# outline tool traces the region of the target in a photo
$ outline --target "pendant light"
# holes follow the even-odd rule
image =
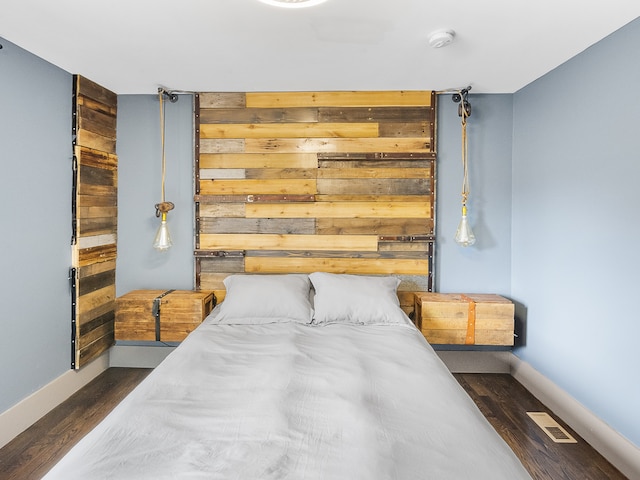
[[[174,207],[174,203],[165,201],[166,156],[165,158],[165,113],[164,96],[166,95],[172,103],[176,102],[178,98],[176,94],[167,91],[159,87],[158,92],[160,107],[160,118],[161,150],[162,176],[161,185],[161,202],[155,205],[156,213],[156,217],[161,218],[161,223],[156,234],[153,244],[154,248],[159,251],[166,251],[172,246],[172,242],[167,223],[167,215]]]
[[[467,218],[467,201],[469,194],[468,165],[468,148],[467,133],[466,129],[467,125],[467,119],[471,114],[471,106],[467,98],[468,92],[471,88],[470,86],[453,94],[452,100],[458,104],[458,114],[461,118],[461,131],[462,143],[461,147],[462,153],[463,176],[462,191],[462,216],[455,235],[455,242],[462,246],[467,247],[473,245],[476,239]]]

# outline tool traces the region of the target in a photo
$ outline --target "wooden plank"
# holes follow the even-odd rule
[[[109,303],[110,310],[99,316],[90,318],[90,320],[78,325],[76,340],[82,343],[82,339],[92,335],[92,333],[99,329],[104,325],[109,325],[109,329],[113,329],[113,325],[115,318],[115,302]],[[101,337],[103,335],[94,335],[94,339]]]
[[[117,207],[117,195],[77,195],[77,208],[90,207]]]
[[[271,257],[306,258],[310,259],[317,258],[338,258],[349,259],[353,258],[366,259],[415,259],[422,260],[428,258],[428,254],[424,252],[418,251],[392,252],[368,251],[342,250],[332,250],[291,250],[287,251],[279,250],[242,250],[245,257]]]
[[[386,252],[422,252],[429,253],[433,247],[433,242],[411,241],[413,242],[379,242],[379,252],[383,253]],[[428,234],[433,235],[433,227]]]
[[[219,257],[201,258],[199,259],[200,265],[200,270],[201,274],[217,274],[221,272],[232,273],[244,273],[244,256],[239,257]]]
[[[317,179],[353,179],[372,178],[395,179],[423,179],[431,177],[431,168],[350,168],[321,168],[317,169]]]
[[[209,234],[219,233],[248,234],[302,234],[311,235],[316,233],[315,223],[315,219],[256,219],[234,218],[212,218],[202,217],[200,223],[200,233]],[[358,232],[361,233],[375,233],[373,232]]]
[[[429,204],[420,202],[318,202],[316,203],[260,204],[246,204],[245,209],[247,218],[431,218],[431,210]]]
[[[377,122],[381,123],[381,127],[388,122],[416,122],[429,121],[434,118],[433,111],[433,106],[427,107],[416,107],[405,106],[401,107],[351,107],[347,108],[339,107],[322,107],[318,109],[318,122]]]
[[[316,191],[316,184],[314,180],[308,179],[285,179],[281,180],[277,179],[253,180],[228,180],[202,180],[200,183],[200,193],[203,195],[223,195],[228,194],[232,195],[243,194],[314,194]]]
[[[116,266],[115,260],[111,260],[113,261],[102,262],[89,265],[79,268],[77,274],[79,279],[82,279],[108,271],[115,270]]]
[[[285,250],[320,250],[377,251],[378,238],[374,235],[298,235],[294,234],[288,235],[265,234],[257,235],[231,234],[200,234],[200,249],[207,250]]]
[[[316,220],[317,225],[316,233],[321,235],[360,234],[391,235],[427,235],[432,233],[433,220],[421,218],[351,218],[347,219],[343,218],[322,218]]]
[[[93,343],[99,340],[108,335],[113,334],[114,330],[114,326],[113,322],[106,320],[102,324],[84,334],[80,335],[78,339],[77,338],[78,348],[81,350],[89,347]]]
[[[229,218],[238,217],[245,217],[245,203],[213,203],[211,204],[201,204],[199,208],[200,218],[213,217]]]
[[[80,287],[78,290],[78,295],[81,296],[115,284],[115,269],[99,273],[86,277],[84,277],[82,282],[80,282]]]
[[[199,142],[200,153],[205,154],[239,153],[245,153],[245,141],[242,139],[204,139]]]
[[[244,108],[246,105],[246,98],[244,93],[232,92],[227,93],[225,92],[219,93],[213,92],[198,93],[199,104],[201,109],[214,108]]]
[[[80,168],[87,167],[92,167],[106,170],[117,171],[118,159],[117,155],[92,149],[90,148],[80,146],[76,146],[74,151]]]
[[[76,365],[86,365],[110,348],[115,342],[113,330],[109,330],[111,331],[107,334],[81,350],[77,350],[76,357]]]
[[[76,75],[77,87],[76,87],[78,94],[88,97],[105,105],[112,106],[117,106],[117,95],[113,92],[88,79],[80,75]]]
[[[99,305],[92,309],[86,311],[79,315],[77,321],[77,336],[81,336],[106,323],[113,322],[115,318],[115,301],[110,301],[110,302]]]
[[[264,123],[283,123],[306,122],[318,122],[318,109],[311,106],[311,108],[214,108],[201,108],[200,113],[200,124],[241,124]],[[325,121],[329,123],[330,119]]]
[[[73,265],[76,267],[80,267],[100,262],[115,260],[116,256],[116,244],[111,244],[98,247],[95,247],[78,250],[74,253]]]
[[[116,223],[117,219],[117,206],[80,206],[77,210],[79,216],[83,219],[89,219],[108,218]]]
[[[431,148],[431,140],[427,138],[330,138],[296,138],[246,139],[241,146],[236,147],[236,152],[256,153],[277,152],[283,153],[312,152],[376,152],[393,151],[416,152],[429,152]],[[225,142],[225,140],[206,139],[201,141],[201,148],[205,148],[204,153],[211,153],[229,151],[223,149],[232,147],[217,144],[216,142]],[[227,140],[227,142],[237,142],[237,140]]]
[[[236,169],[231,169],[227,168],[223,169],[202,169],[201,167],[199,176],[200,180],[223,179],[242,179],[246,178],[246,170],[238,168]]]
[[[115,139],[103,136],[81,128],[76,135],[76,144],[82,146],[98,150],[102,150],[106,152],[116,154],[116,143]]]
[[[336,203],[343,202],[370,202],[393,203],[404,203],[402,202],[423,203],[430,206],[432,200],[431,191],[427,194],[421,195],[353,195],[349,194],[331,195],[316,195],[314,199],[318,202]]]
[[[78,315],[83,313],[114,301],[116,297],[116,289],[115,284],[111,284],[99,289],[90,292],[79,297],[79,302],[77,306]]]
[[[107,115],[117,115],[117,104],[106,104],[92,99],[83,95],[79,95],[77,98],[77,104],[78,110],[82,105],[88,109],[106,114]]]
[[[105,186],[113,187],[117,185],[117,172],[109,168],[104,168],[82,165],[79,168],[79,179],[82,184]]]
[[[264,168],[260,169],[200,169],[200,180],[230,179],[287,179],[291,178],[298,179],[316,179],[317,169],[282,168],[278,169],[274,168]]]
[[[370,107],[393,106],[430,106],[432,99],[432,91],[338,91],[334,92],[254,92],[246,93],[246,106],[250,108],[276,108],[313,106],[324,107]]]
[[[100,234],[96,235],[80,236],[77,238],[76,247],[81,250],[97,247],[101,247],[117,243],[117,235],[113,232],[108,233]]]
[[[79,107],[78,116],[79,128],[88,130],[108,138],[116,139],[116,119],[115,115],[109,114],[91,109],[82,105]]]
[[[358,179],[354,178],[348,179],[330,178],[330,179],[317,179],[317,193],[320,195],[339,195],[343,194],[358,195],[424,195],[429,193],[430,189],[430,180],[421,178],[399,179],[376,178]]]
[[[346,155],[339,152],[335,153],[327,152],[318,153],[318,159],[321,161],[348,161],[352,160],[365,161],[375,161],[379,162],[390,161],[394,161],[403,162],[408,160],[413,161],[428,160],[432,162],[435,161],[436,156],[434,152],[396,152],[354,152]],[[384,167],[384,162],[380,164]],[[395,164],[389,164],[392,166]]]
[[[314,202],[316,196],[311,194],[298,194],[294,195],[288,194],[250,194],[248,195],[198,195],[194,196],[194,200],[202,205],[206,205],[222,203],[271,203],[294,202]]]
[[[200,124],[200,139],[250,138],[282,138],[331,137],[375,137],[379,136],[378,124],[374,123],[275,123],[263,124],[255,123],[251,124]]]
[[[100,218],[80,218],[77,223],[77,236],[80,237],[102,235],[116,232],[117,228],[117,218],[113,217],[104,217]]]
[[[309,168],[313,169],[318,167],[317,155],[313,153],[282,153],[234,154],[208,154],[201,151],[199,165],[201,169],[206,168],[243,168],[247,169],[254,168]]]
[[[84,166],[94,167],[104,169],[117,170],[118,160],[117,155],[102,151],[94,150],[86,147],[76,146],[74,152],[81,167]]]
[[[102,185],[86,183],[81,182],[78,186],[78,195],[95,196],[99,196],[103,195],[105,196],[112,197],[117,195],[117,187],[114,185]]]
[[[427,121],[411,123],[404,121],[405,122],[385,123],[381,123],[379,129],[379,136],[384,137],[400,138],[405,137],[430,137],[433,126],[433,123]]]
[[[432,176],[433,166],[434,162],[430,159],[414,158],[399,159],[395,158],[379,157],[374,154],[359,154],[355,153],[343,154],[330,154],[323,153],[317,155],[318,159],[317,164],[320,169],[382,169],[386,168],[393,169],[428,169],[429,173],[423,176]]]
[[[311,273],[317,271],[333,273],[366,274],[396,274],[419,275],[428,275],[429,269],[429,259],[422,260],[414,259],[409,260],[397,259],[341,258],[308,258],[270,257],[245,257],[245,271],[249,273]]]
[[[317,169],[306,169],[290,168],[278,169],[272,168],[266,169],[245,169],[246,179],[286,179],[290,178],[307,179],[315,179],[317,176]]]

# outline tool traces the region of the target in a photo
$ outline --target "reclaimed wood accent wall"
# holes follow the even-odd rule
[[[378,92],[200,93],[195,96],[196,160],[195,208],[196,214],[196,288],[216,291],[219,301],[224,294],[223,279],[233,273],[307,273],[315,271],[362,274],[392,274],[401,277],[401,290],[432,290],[435,196],[435,94],[431,91],[382,91]]]
[[[79,75],[73,75],[73,99],[74,189],[72,202],[73,218],[72,263],[73,304],[72,309],[72,368],[78,369],[107,350],[114,342],[117,208],[117,179],[116,130],[117,98],[116,94]]]

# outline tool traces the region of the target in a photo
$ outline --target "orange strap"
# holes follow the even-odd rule
[[[471,345],[475,344],[475,335],[476,313],[476,305],[473,299],[461,293],[461,300],[468,302],[468,312],[467,331],[465,341],[465,345]]]

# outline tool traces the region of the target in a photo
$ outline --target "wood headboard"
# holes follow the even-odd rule
[[[195,235],[196,289],[214,290],[220,300],[224,295],[223,279],[234,273],[309,273],[315,271],[363,274],[394,274],[402,280],[400,290],[432,291],[435,199],[435,93],[431,91],[383,91],[375,92],[201,93],[195,95],[195,199],[196,230]]]

